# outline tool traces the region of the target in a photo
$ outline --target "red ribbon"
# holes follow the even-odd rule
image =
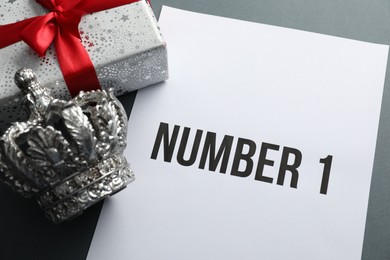
[[[2,48],[20,41],[24,41],[40,56],[44,56],[46,51],[53,41],[57,55],[59,64],[70,93],[73,96],[77,95],[80,90],[80,83],[84,91],[100,89],[100,85],[92,62],[87,52],[81,42],[81,38],[78,29],[78,25],[83,15],[108,9],[136,2],[140,0],[37,0],[35,1],[52,12],[50,12],[44,15],[31,18],[11,24],[0,26],[0,48]]]

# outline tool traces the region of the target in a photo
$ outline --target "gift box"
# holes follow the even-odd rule
[[[100,85],[103,89],[113,88],[116,96],[121,95],[164,80],[168,78],[166,45],[159,30],[156,19],[148,2],[142,0],[137,2],[83,15],[78,26],[81,41],[89,56],[95,69]],[[38,77],[41,84],[51,89],[54,97],[64,99],[70,99],[70,95],[58,62],[58,54],[52,45],[48,48],[44,57],[40,57],[25,43],[21,41],[0,49],[0,56],[2,60],[0,64],[0,129],[3,130],[13,121],[26,119],[21,104],[22,94],[15,84],[13,78],[16,71],[20,68],[24,67],[33,69]],[[34,1],[18,0],[10,0],[0,4],[0,24],[4,25],[14,23],[28,18],[47,14],[49,11]],[[78,62],[79,57],[69,57],[74,63]],[[83,82],[79,82],[80,89],[83,90]]]

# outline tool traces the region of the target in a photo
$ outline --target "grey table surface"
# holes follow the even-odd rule
[[[228,0],[152,0],[153,8],[157,16],[160,12],[162,5],[166,5],[187,10],[267,24],[291,28],[359,40],[390,45],[390,0],[242,0],[238,1]],[[102,203],[87,210],[84,215],[70,222],[55,226],[48,223],[39,210],[34,204],[15,195],[2,185],[0,185],[0,259],[70,259],[74,260],[86,258],[89,247],[98,218]],[[390,260],[390,103],[389,69],[386,76],[376,151],[363,248],[362,259],[367,260]],[[121,97],[128,113],[130,112],[136,93],[132,93]]]

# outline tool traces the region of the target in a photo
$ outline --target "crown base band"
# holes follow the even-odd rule
[[[135,179],[132,171],[129,167],[125,157],[121,156],[115,156],[115,157],[104,160],[95,167],[76,175],[71,179],[48,191],[47,191],[37,198],[38,203],[44,211],[48,219],[55,223],[60,223],[74,218],[81,214],[86,209],[101,200],[118,192],[124,188]],[[75,190],[73,184],[76,184],[78,179],[84,179],[84,183],[79,182],[80,186]]]

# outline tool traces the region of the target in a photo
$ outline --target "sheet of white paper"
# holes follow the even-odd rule
[[[177,260],[254,259],[360,259],[362,248],[368,199],[388,51],[386,46],[289,29],[200,14],[164,7],[160,19],[160,25],[169,47],[170,78],[167,82],[139,91],[130,117],[127,156],[136,175],[136,181],[125,190],[105,202],[87,259]],[[224,137],[228,145],[233,139],[226,173],[220,173],[223,157],[214,171],[209,166],[209,159],[201,169],[206,136],[211,145],[215,136],[215,156]],[[170,136],[176,124],[180,128],[170,163],[164,160],[164,142],[157,142],[159,149],[156,159],[151,158],[161,121],[168,124]],[[189,159],[197,129],[203,130],[197,155],[192,165],[182,166]],[[326,194],[320,194],[320,188],[324,173],[330,176]],[[185,148],[184,127],[188,127],[189,138],[183,161],[178,146]],[[284,185],[277,185],[279,173],[285,173]],[[290,187],[292,176],[298,177],[297,188]],[[233,176],[247,169],[247,177]],[[232,171],[235,154],[239,167]],[[238,140],[245,143],[242,150],[237,149]],[[247,155],[250,151],[250,147],[255,148],[254,156]],[[261,148],[265,155],[259,160]]]

